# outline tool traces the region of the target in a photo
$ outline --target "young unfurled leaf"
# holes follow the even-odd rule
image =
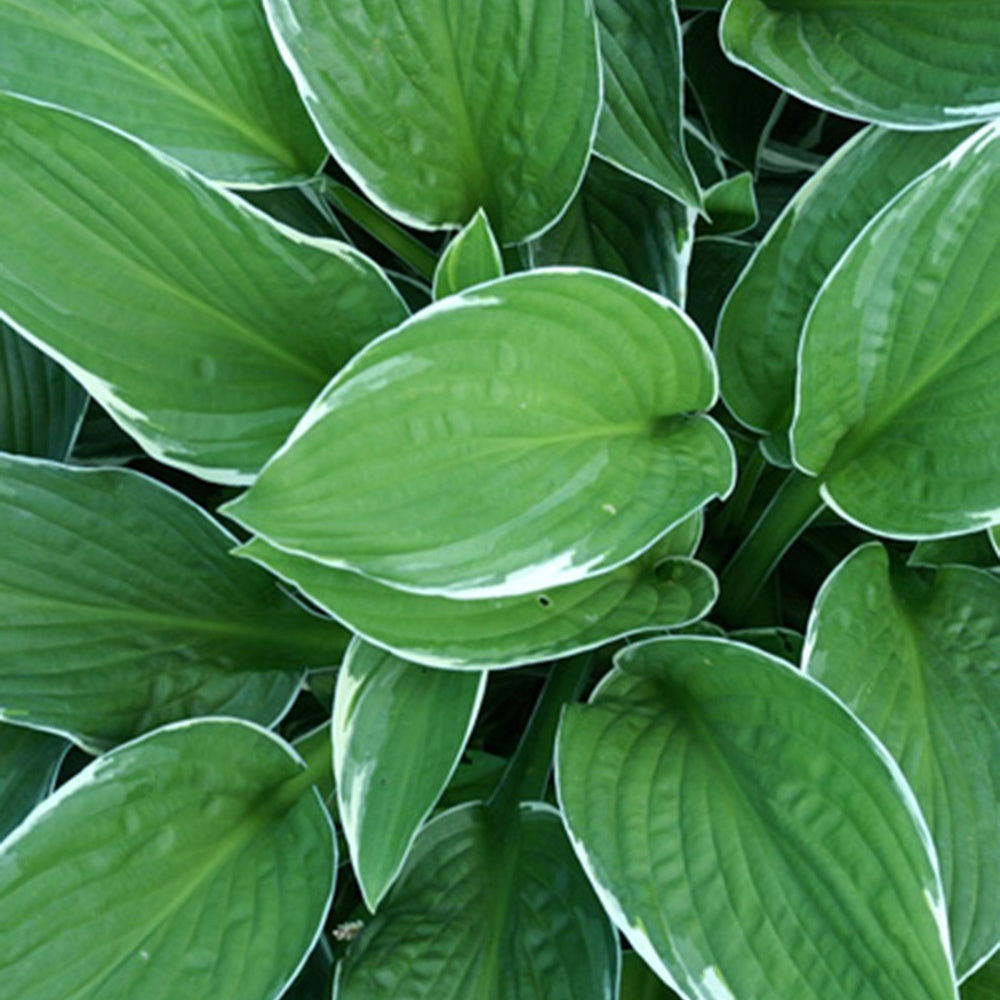
[[[501,253],[485,213],[480,209],[468,225],[455,236],[440,258],[433,279],[433,297],[439,299],[454,294],[474,285],[503,276],[504,270]]]

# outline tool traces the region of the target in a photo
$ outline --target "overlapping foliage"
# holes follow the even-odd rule
[[[812,1000],[982,1000],[999,996],[1000,891],[1000,21],[988,2],[541,0],[266,0],[255,2],[0,2],[0,935],[0,983],[20,1000],[507,1000],[743,1000],[763,996]]]

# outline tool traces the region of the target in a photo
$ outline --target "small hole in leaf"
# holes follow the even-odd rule
[[[538,596],[537,600],[540,607],[545,608],[551,607],[552,603],[551,599],[547,595],[543,594]]]

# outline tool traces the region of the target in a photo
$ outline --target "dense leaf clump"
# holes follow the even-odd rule
[[[0,992],[22,1000],[837,1000],[996,1000],[1000,995],[1000,119],[1000,18],[989,0],[504,0],[34,1],[0,5],[0,957]]]

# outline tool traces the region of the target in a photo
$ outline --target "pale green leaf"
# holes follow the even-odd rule
[[[432,305],[363,351],[331,382],[248,492],[222,509],[276,547],[337,568],[347,568],[406,590],[465,599],[517,596],[575,582],[613,569],[639,555],[677,523],[732,486],[734,470],[731,443],[716,423],[695,411],[710,408],[716,397],[715,373],[706,344],[685,316],[667,301],[610,275],[579,270],[539,270],[490,282]]]
[[[276,1000],[295,975],[320,932],[333,893],[336,853],[331,821],[300,762],[287,745],[259,727],[234,720],[213,719],[182,723],[153,732],[96,760],[51,797],[0,845],[0,961],[5,993],[20,1000],[193,1000]]]
[[[542,804],[526,803],[511,820],[501,822],[480,804],[466,805],[442,814],[425,827],[415,844],[400,879],[381,910],[354,941],[337,970],[334,1000],[509,1000],[612,1000],[618,973],[618,945],[611,928],[572,853],[555,811]]]
[[[980,129],[940,163],[908,186],[873,219],[833,270],[814,303],[802,335],[792,445],[795,465],[821,477],[823,499],[848,519],[882,535],[913,538],[960,534],[990,526],[1000,518],[1000,321],[1000,124]]]
[[[843,146],[793,197],[761,243],[727,299],[719,319],[715,348],[725,402],[737,419],[754,430],[783,435],[790,425],[794,403],[797,348],[808,310],[825,279],[860,231],[901,189],[948,154],[970,133],[966,131],[914,134],[869,127]]]
[[[324,151],[273,42],[261,6],[241,0],[214,0],[210,5],[189,0],[76,0],[71,5],[57,0],[9,0],[0,6],[0,90],[57,105],[109,124],[156,147],[216,181],[239,185],[281,184],[314,175],[323,163]]]
[[[759,214],[752,173],[742,172],[711,186],[705,193],[705,211],[707,218],[704,223],[698,225],[698,236],[717,236],[742,233],[756,226],[759,220]]]
[[[604,100],[594,147],[595,151],[629,173],[642,178],[673,197],[698,209],[702,203],[699,185],[685,151],[682,132],[683,112],[683,76],[680,27],[674,0],[650,4],[642,0],[594,0],[599,24],[604,86]]]
[[[988,573],[965,567],[947,567],[928,573],[892,565],[884,548],[875,542],[858,549],[839,566],[823,585],[810,621],[804,669],[843,700],[878,737],[898,761],[918,799],[935,841],[947,904],[955,969],[960,980],[990,954],[1000,941],[1000,855],[996,849],[1000,823],[1000,669],[1000,580]]]
[[[592,158],[583,183],[567,210],[556,224],[528,245],[532,266],[574,265],[604,270],[628,279],[660,294],[683,307],[687,269],[694,233],[693,212],[661,191],[627,174],[600,158]]]
[[[425,228],[461,227],[483,207],[503,244],[523,241],[551,224],[571,198],[584,171],[599,109],[600,77],[596,22],[590,0],[512,0],[502,3],[456,0],[431,6],[421,0],[265,0],[266,10],[284,57],[298,83],[301,95],[330,151],[370,198],[402,221]]]
[[[407,311],[383,274],[367,258],[339,243],[313,240],[271,224],[243,203],[114,132],[63,112],[9,97],[0,97],[0,231],[0,313],[31,341],[62,363],[152,456],[216,482],[247,482],[282,441],[323,385],[364,343],[402,320]]]
[[[0,722],[0,838],[6,836],[52,789],[57,773],[70,745],[64,740],[51,734]]]
[[[0,321],[0,451],[64,460],[72,447],[82,421],[87,402],[87,395],[73,378],[61,367]]]
[[[253,560],[294,586],[355,632],[405,658],[434,667],[465,670],[500,669],[567,656],[637,632],[684,626],[705,616],[718,596],[718,582],[708,566],[691,559],[666,555],[671,546],[660,543],[638,559],[603,575],[565,586],[514,597],[466,600],[405,592],[345,570],[339,570],[278,549],[256,537],[235,552]]]
[[[431,812],[455,770],[474,723],[485,689],[486,675],[433,670],[406,661],[361,641],[353,642],[339,672],[333,714],[333,752],[339,814],[358,881],[369,910],[374,912],[401,868],[420,827]]]
[[[305,611],[279,592],[270,576],[227,555],[235,540],[200,509],[170,489],[131,471],[78,469],[32,459],[0,456],[0,667],[0,718],[65,733],[86,746],[108,746],[172,720],[203,714],[228,713],[270,725],[294,697],[306,667],[337,664],[345,646],[344,630]]]
[[[840,703],[780,659],[728,640],[683,637],[645,641],[626,648],[587,704],[566,708],[557,741],[556,765],[559,800],[578,855],[606,908],[635,949],[674,990],[693,1000],[770,997],[804,1000],[954,1000],[956,995],[950,967],[942,892],[928,832],[907,784],[887,753]]]
[[[433,279],[433,298],[439,299],[462,291],[474,285],[500,277],[505,273],[500,249],[484,212],[479,209],[467,226],[458,233],[446,248],[437,265]]]
[[[922,129],[941,128],[990,120],[1000,114],[1000,68],[996,57],[1000,44],[1000,24],[994,0],[896,0],[874,3],[870,0],[730,0],[723,15],[721,30],[722,43],[729,57],[809,102],[842,114],[897,127]]]

